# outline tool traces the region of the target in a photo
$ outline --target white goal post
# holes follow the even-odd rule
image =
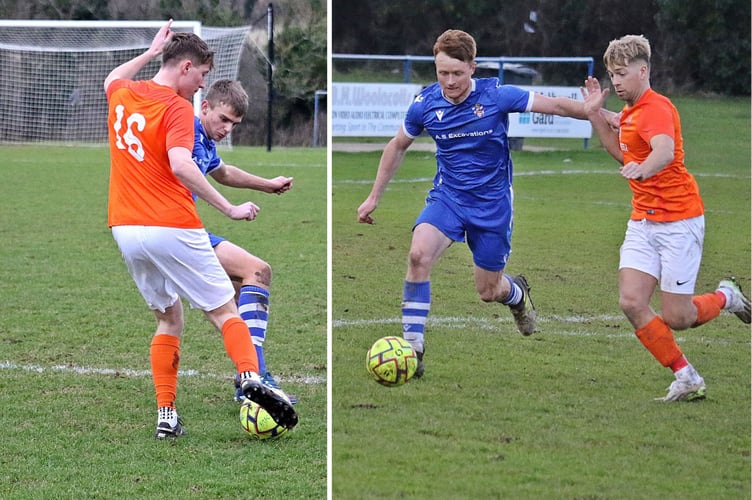
[[[103,85],[104,80],[112,69],[141,53],[149,47],[154,36],[166,21],[76,21],[0,20],[0,143],[31,143],[40,142],[63,143],[102,143],[107,141],[107,105]],[[193,32],[202,37],[215,52],[215,69],[207,76],[207,86],[219,78],[237,78],[240,55],[250,31],[250,26],[229,28],[205,27],[196,21],[173,21],[172,30]],[[136,75],[136,79],[150,79],[159,69],[160,61],[157,57]],[[194,107],[197,111],[203,95],[199,93],[194,98]]]

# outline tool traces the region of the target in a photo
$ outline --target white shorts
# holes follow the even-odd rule
[[[211,246],[207,232],[203,229],[184,229],[150,226],[114,226],[112,231],[127,267],[141,294],[151,309],[163,312],[181,297],[185,298],[193,308],[210,311],[223,305],[233,299],[235,293],[233,285],[218,260]]]
[[[674,222],[654,222],[646,220],[630,220],[620,252],[619,269],[631,268],[650,274],[660,282],[660,289],[665,292],[681,294],[694,294],[696,279],[699,271],[702,255],[705,225],[704,215]]]

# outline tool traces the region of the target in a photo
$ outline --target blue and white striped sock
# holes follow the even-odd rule
[[[411,282],[405,281],[404,286],[402,309],[402,316],[403,336],[413,347],[417,352],[424,352],[424,335],[425,325],[430,308],[431,295],[430,292],[430,281],[422,282]]]
[[[258,359],[259,375],[263,377],[266,373],[267,369],[265,363],[263,351],[263,344],[265,339],[268,321],[269,297],[269,291],[262,288],[251,285],[246,285],[241,288],[238,303],[239,314],[248,327],[251,338],[257,354]]]
[[[510,291],[506,298],[505,298],[500,302],[504,305],[510,306],[519,304],[523,297],[523,292],[521,288],[513,281],[512,277],[507,274],[503,274],[503,278],[507,279],[510,285]]]

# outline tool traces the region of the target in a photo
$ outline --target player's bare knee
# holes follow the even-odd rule
[[[638,315],[645,307],[643,301],[630,297],[621,295],[619,298],[619,305],[621,309],[627,317],[632,317]]]
[[[272,270],[269,264],[261,260],[259,264],[256,268],[253,273],[253,279],[259,284],[263,285],[267,287],[271,285],[272,274]]]
[[[696,320],[696,315],[691,316],[687,314],[678,313],[670,310],[668,311],[663,311],[662,316],[665,323],[673,330],[684,330],[693,326]]]
[[[430,259],[423,251],[416,249],[411,249],[408,255],[408,264],[411,268],[416,269],[430,269],[431,263]]]

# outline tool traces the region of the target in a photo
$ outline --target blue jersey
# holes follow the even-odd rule
[[[530,111],[533,100],[533,93],[514,86],[500,84],[497,78],[472,79],[471,93],[461,104],[453,104],[444,97],[440,85],[436,83],[424,89],[409,107],[402,130],[411,138],[416,138],[424,129],[436,142],[437,171],[433,190],[441,192],[454,202],[466,206],[497,201],[510,189],[512,182],[512,164],[507,137],[509,121],[508,113]]]
[[[218,154],[215,141],[209,138],[198,116],[194,118],[194,145],[192,154],[194,163],[197,165],[204,175],[207,175],[221,164],[221,159]]]
[[[192,155],[193,161],[205,176],[215,169],[221,164],[221,159],[218,154],[215,141],[209,138],[198,116],[194,118],[194,145]],[[226,240],[207,231],[212,248],[216,247],[220,243]],[[194,202],[198,197],[193,194]]]

